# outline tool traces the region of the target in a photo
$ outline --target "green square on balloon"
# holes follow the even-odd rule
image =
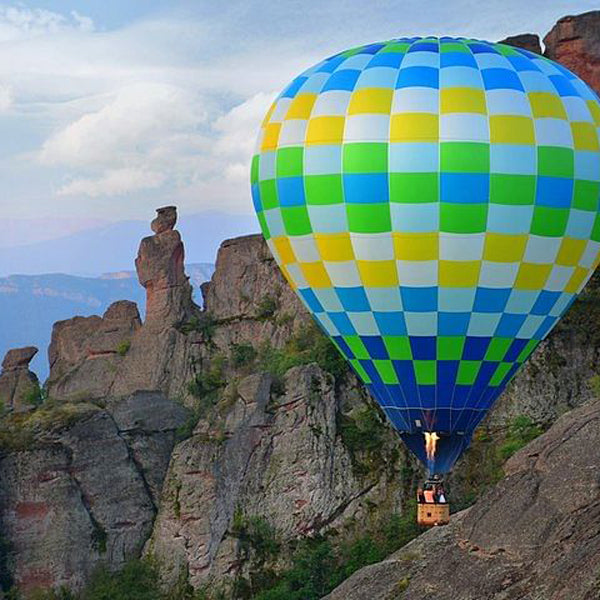
[[[436,361],[432,360],[414,360],[413,363],[416,379],[418,385],[434,385],[436,382]]]
[[[263,209],[266,210],[277,208],[279,205],[276,182],[275,178],[259,182],[259,186],[260,198]]]
[[[500,174],[492,173],[490,176],[490,202],[496,204],[519,205],[529,205],[534,204],[536,191],[536,177],[532,175]]]
[[[459,366],[456,383],[460,385],[471,385],[474,383],[481,366],[481,361],[475,361],[463,360],[459,362]]]
[[[412,352],[409,339],[407,336],[383,336],[383,340],[389,356],[393,360],[412,360]]]
[[[259,178],[259,165],[260,155],[256,155],[252,157],[251,168],[251,183],[254,184],[258,182]]]
[[[381,378],[384,384],[398,384],[398,378],[395,370],[391,361],[391,360],[379,360],[373,360],[374,366]]]
[[[298,177],[303,175],[303,147],[285,147],[277,149],[276,162],[276,177]]]
[[[379,233],[391,231],[391,221],[389,203],[376,203],[372,204],[346,204],[349,231],[356,233]]]
[[[326,205],[343,203],[343,183],[341,174],[328,174],[326,175],[308,175],[304,177],[304,186],[307,205]]]
[[[291,236],[305,235],[313,232],[312,229],[308,212],[306,206],[294,206],[292,207],[282,207],[281,210],[284,226],[287,234]]]
[[[535,206],[534,211],[531,228],[531,234],[548,237],[556,237],[563,236],[566,230],[570,209],[566,208],[559,208],[540,206]]]
[[[440,145],[440,164],[441,172],[446,173],[489,173],[490,169],[490,148],[488,143],[470,142],[442,142]]]
[[[468,204],[440,203],[440,231],[450,233],[480,233],[486,230],[488,204]]]
[[[263,211],[259,211],[258,213],[257,211],[257,216],[261,230],[262,233],[266,240],[270,239],[271,235],[267,224],[265,216]]]
[[[358,335],[354,335],[350,336],[344,336],[344,340],[351,350],[354,355],[356,359],[370,359],[369,354],[366,348]]]
[[[439,199],[439,173],[399,173],[393,172],[389,174],[390,198],[390,202],[403,203],[422,203],[437,202]]]
[[[522,350],[517,358],[517,363],[522,363],[528,358],[538,345],[540,341],[538,340],[530,340]]]
[[[465,339],[463,336],[437,336],[437,358],[440,360],[460,360],[463,350]]]
[[[498,362],[502,361],[506,354],[509,348],[513,341],[513,339],[511,338],[493,337],[489,345],[485,355],[484,360],[489,361],[493,361]]]
[[[574,153],[572,149],[568,148],[549,146],[538,146],[538,175],[544,176],[557,177],[572,178],[574,174]]]
[[[498,365],[496,370],[490,381],[490,386],[498,386],[500,385],[511,368],[514,363],[504,362],[500,362]]]
[[[574,193],[572,205],[576,209],[588,211],[596,211],[598,208],[598,204],[600,196],[600,182],[581,180],[574,180]]]
[[[369,173],[387,173],[388,167],[388,143],[382,143],[368,142],[366,143],[348,143],[343,145],[343,158],[342,163],[344,173],[356,173],[360,174]]]

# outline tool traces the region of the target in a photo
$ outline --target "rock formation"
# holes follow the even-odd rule
[[[598,33],[600,29],[600,11],[593,11],[575,16],[567,16],[559,20],[549,33],[544,37],[545,51],[546,56],[561,63],[578,75],[585,81],[598,93],[600,92],[600,37]]]
[[[32,404],[36,399],[36,392],[39,392],[39,384],[37,376],[29,370],[29,363],[38,351],[37,347],[30,346],[21,348],[9,350],[4,357],[0,374],[0,404],[4,410],[13,410],[17,412],[27,411],[33,408]]]
[[[431,529],[385,561],[360,570],[328,596],[326,600],[387,600],[393,598],[409,600],[431,597],[441,600],[474,600],[491,599],[514,600],[557,600],[598,598],[600,562],[600,401],[595,401],[564,416],[547,432],[509,460],[505,467],[506,477],[471,508],[453,517],[450,526]]]
[[[62,585],[77,589],[88,579],[95,566],[101,562],[116,568],[140,550],[151,531],[156,509],[156,503],[175,440],[175,433],[188,417],[188,410],[157,393],[142,392],[119,400],[108,400],[105,410],[87,402],[37,410],[23,423],[4,429],[0,451],[0,529],[3,539],[10,544],[9,562],[13,582],[22,592]]]
[[[542,54],[539,36],[537,34],[528,33],[508,37],[500,41],[501,43],[521,48],[538,54]]]

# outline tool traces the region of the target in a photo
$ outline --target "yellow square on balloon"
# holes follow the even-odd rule
[[[579,291],[585,280],[585,279],[589,272],[589,270],[581,267],[576,267],[573,274],[570,279],[564,291],[568,293],[575,293],[579,292]]]
[[[314,262],[310,263],[300,263],[301,270],[308,284],[312,288],[325,288],[332,287],[332,284],[326,270],[321,262]]]
[[[419,261],[437,260],[439,256],[439,238],[438,233],[393,233],[394,251],[395,258],[398,260]]]
[[[390,142],[400,142],[426,140],[431,141],[437,141],[439,137],[439,118],[437,114],[421,113],[404,113],[392,115],[391,121],[390,138]]]
[[[278,141],[281,128],[281,123],[270,123],[265,127],[264,131],[264,135],[261,146],[261,151],[272,150],[277,148]]]
[[[539,290],[543,288],[550,273],[552,268],[551,264],[522,263],[518,272],[514,287],[518,289],[535,290]]]
[[[481,265],[481,261],[453,261],[441,260],[439,263],[439,285],[443,287],[469,287],[476,286],[478,281]]]
[[[396,264],[394,260],[382,261],[361,261],[356,261],[362,282],[365,287],[390,287],[398,285],[398,278]]]
[[[588,108],[596,126],[600,128],[600,107],[596,101],[592,100],[588,100],[587,103]]]
[[[314,117],[309,120],[306,138],[306,145],[329,144],[338,144],[342,142],[345,122],[344,116],[323,116],[321,117]]]
[[[594,124],[587,122],[570,122],[573,138],[574,146],[576,150],[583,150],[598,151],[599,146],[597,130]]]
[[[494,144],[518,144],[531,145],[535,144],[535,139],[533,123],[532,119],[526,116],[508,115],[492,115],[489,120],[490,124],[490,141]]]
[[[483,256],[486,261],[510,263],[520,261],[524,254],[528,238],[528,235],[512,235],[487,232],[485,239],[484,254]]]
[[[278,237],[277,238],[273,238],[273,242],[282,264],[287,264],[292,263],[297,261],[288,237]]]
[[[381,88],[364,88],[353,92],[348,109],[348,115],[363,114],[390,114],[393,95],[393,89]]]
[[[291,103],[285,117],[286,120],[293,119],[308,119],[312,110],[314,104],[317,98],[317,94],[311,94],[306,93],[302,94],[298,94]]]
[[[472,88],[465,88],[457,87],[455,88],[447,88],[441,90],[441,98],[440,109],[442,114],[455,113],[473,113],[486,114],[485,91]]]
[[[564,266],[575,266],[578,264],[587,244],[587,240],[564,238],[562,242],[555,262],[559,265]]]
[[[340,234],[319,234],[315,235],[316,244],[320,255],[323,261],[332,262],[347,261],[354,260],[354,254],[349,233],[342,233]]]
[[[548,92],[530,92],[528,95],[534,118],[552,118],[567,119],[567,115],[563,104],[560,98],[557,94]]]

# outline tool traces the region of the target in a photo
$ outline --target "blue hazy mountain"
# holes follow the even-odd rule
[[[137,303],[143,318],[146,291],[139,285],[135,271],[122,271],[97,277],[85,277],[63,274],[25,275],[14,275],[0,278],[0,361],[8,349],[28,345],[36,345],[40,351],[31,364],[31,368],[43,381],[48,375],[47,349],[53,323],[58,320],[68,319],[76,315],[87,316],[94,314],[101,315],[112,302],[123,299],[131,300]],[[186,271],[194,288],[194,301],[201,304],[200,284],[210,278],[215,267],[212,263],[186,264]]]
[[[62,273],[96,278],[103,273],[132,269],[140,238],[152,234],[147,221],[123,221],[88,229],[62,237],[33,244],[8,247],[0,247],[0,277],[16,274],[28,274]],[[218,247],[224,239],[259,231],[255,215],[227,215],[216,211],[199,214],[180,216],[177,226],[185,243],[186,263],[214,263]]]

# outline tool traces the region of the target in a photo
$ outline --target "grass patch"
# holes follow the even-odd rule
[[[131,347],[131,343],[129,340],[125,340],[121,342],[118,345],[116,350],[118,355],[122,357],[126,355],[130,349]]]

